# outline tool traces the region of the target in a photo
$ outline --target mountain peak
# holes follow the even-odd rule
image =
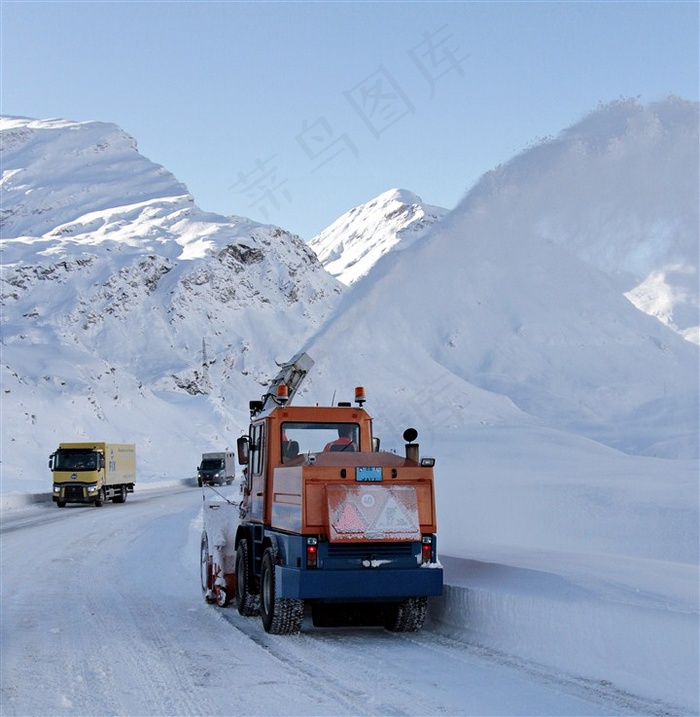
[[[379,195],[374,201],[387,203],[393,201],[408,205],[414,205],[412,204],[422,205],[423,203],[422,199],[416,194],[408,190],[399,188],[393,188]]]
[[[187,187],[161,166],[152,162],[138,152],[136,140],[116,125],[97,121],[78,122],[58,119],[39,120],[19,117],[0,117],[0,136],[3,154],[3,176],[0,184],[3,193],[2,228],[5,237],[43,236],[90,213],[156,200],[191,200]]]
[[[350,285],[365,276],[383,255],[398,248],[403,249],[425,234],[430,227],[447,213],[446,209],[425,204],[419,196],[405,189],[395,188],[383,193],[373,199],[346,212],[322,232],[311,239],[309,244],[316,253],[326,270],[346,285]]]

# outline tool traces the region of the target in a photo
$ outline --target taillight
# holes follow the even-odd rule
[[[432,553],[433,551],[432,536],[427,535],[422,537],[421,552],[421,562],[424,564],[432,562]]]
[[[307,568],[318,568],[318,540],[314,537],[308,537],[306,543],[306,564]]]

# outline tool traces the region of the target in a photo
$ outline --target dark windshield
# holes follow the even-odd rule
[[[56,454],[56,460],[54,470],[61,471],[92,471],[97,470],[98,464],[98,454],[93,451],[71,451],[59,450]]]
[[[223,461],[220,459],[207,459],[202,461],[200,468],[200,470],[208,471],[209,470],[217,470],[223,467]]]

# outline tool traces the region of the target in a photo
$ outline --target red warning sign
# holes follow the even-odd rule
[[[329,536],[331,542],[356,540],[375,541],[420,540],[421,537],[415,486],[363,485],[327,485],[327,497]]]

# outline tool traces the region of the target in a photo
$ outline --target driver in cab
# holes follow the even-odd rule
[[[338,427],[338,437],[337,439],[326,444],[324,448],[324,452],[333,451],[355,451],[356,447],[353,441],[353,426],[349,425],[343,425]]]

